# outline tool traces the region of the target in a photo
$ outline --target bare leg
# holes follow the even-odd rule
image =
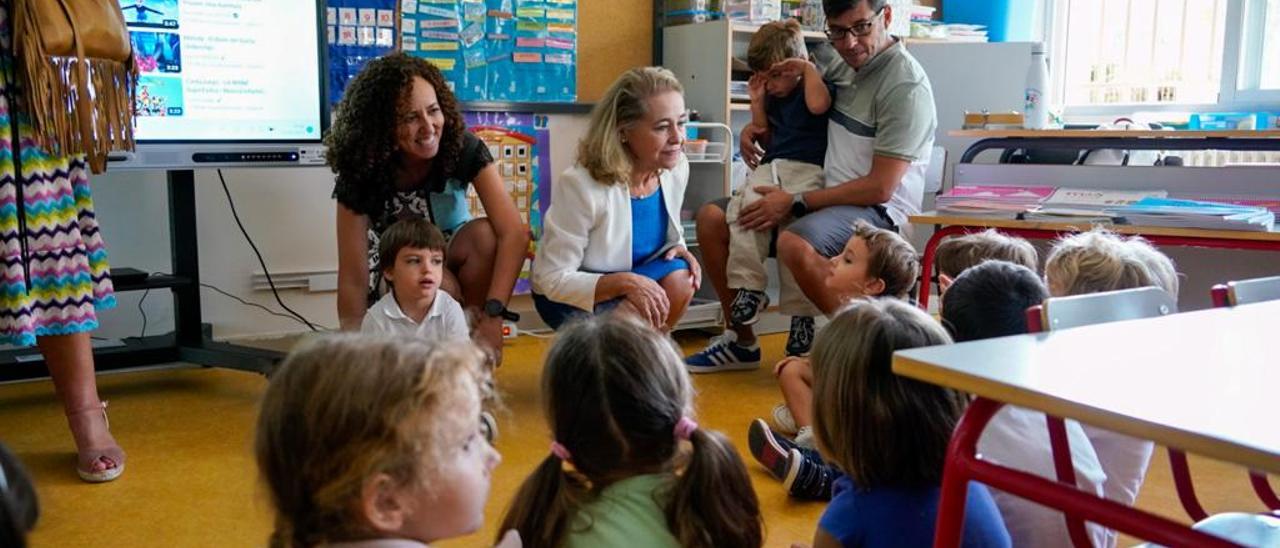
[[[784,231],[778,236],[777,249],[779,262],[792,273],[797,285],[809,300],[828,316],[836,311],[841,303],[840,297],[829,290],[825,282],[830,269],[830,259],[820,254],[802,237],[792,232]]]
[[[124,465],[124,454],[109,431],[103,414],[97,410],[101,406],[97,390],[89,332],[72,335],[38,337],[37,343],[48,365],[57,394],[63,405],[80,457],[78,465],[81,470],[96,473]]]
[[[811,368],[808,360],[792,360],[778,376],[779,385],[785,402],[792,415],[798,429],[812,424],[812,377]]]
[[[482,311],[483,304],[487,298],[497,251],[497,235],[488,219],[480,218],[469,222],[460,229],[452,240],[447,253],[447,270],[453,274],[461,295],[461,300],[469,315],[475,322],[473,336],[479,344],[493,352],[494,364],[501,363],[502,349],[501,318],[488,318]]]
[[[666,275],[659,283],[668,297],[669,309],[665,327],[666,332],[672,330],[682,317],[686,310],[693,296],[692,280],[688,270],[679,270]]]
[[[713,204],[706,204],[697,211],[696,222],[698,243],[702,254],[702,264],[706,278],[710,280],[722,307],[725,319],[731,317],[730,308],[735,292],[728,287],[727,266],[729,243],[729,233],[724,210]],[[737,333],[738,344],[749,346],[755,343],[756,337],[751,326],[736,326],[731,324],[727,327]]]

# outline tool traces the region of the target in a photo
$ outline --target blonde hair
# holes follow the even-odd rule
[[[747,61],[749,68],[754,71],[761,72],[770,70],[774,64],[790,58],[808,59],[808,53],[804,40],[800,23],[794,19],[787,19],[782,21],[774,21],[761,26],[753,35],[748,46]]]
[[[868,258],[867,275],[884,281],[884,289],[881,295],[903,299],[908,297],[920,274],[920,264],[915,249],[901,235],[894,231],[879,228],[860,220],[855,223],[853,237],[862,238],[868,249]]]
[[[1153,284],[1163,289],[1176,300],[1179,294],[1180,284],[1176,268],[1172,260],[1153,246],[1145,239],[1135,236],[1125,240],[1127,248],[1148,268]]]
[[[1055,244],[1046,260],[1045,275],[1051,290],[1057,290],[1062,296],[1086,294],[1151,286],[1160,287],[1176,299],[1178,292],[1178,280],[1172,261],[1140,237],[1123,238],[1104,229],[1095,229],[1090,231],[1065,237]]]
[[[578,144],[578,161],[590,174],[594,180],[604,184],[628,184],[633,164],[630,152],[622,140],[621,131],[631,124],[643,118],[647,112],[646,100],[658,94],[672,91],[683,94],[683,87],[672,72],[662,67],[638,67],[624,72],[610,87],[592,110],[590,125],[586,135]]]
[[[683,547],[758,547],[763,543],[762,518],[749,475],[739,455],[725,436],[708,428],[698,428],[688,436],[692,452],[683,450],[674,430],[682,418],[691,414],[694,390],[677,348],[669,337],[624,315],[612,314],[580,321],[561,331],[548,352],[542,375],[543,409],[554,440],[570,452],[572,469],[568,471],[560,457],[550,453],[521,486],[505,515],[499,531],[518,530],[526,548],[561,546],[579,509],[613,481],[662,469],[673,476],[665,487],[656,493],[670,532]]]
[[[861,488],[938,485],[941,479],[946,449],[952,432],[968,402],[966,396],[957,391],[899,376],[890,371],[892,354],[896,350],[952,343],[944,328],[918,308],[897,299],[857,299],[839,312],[818,334],[812,353],[814,433],[822,455],[843,470]]]
[[[1037,270],[1039,258],[1036,249],[1025,239],[1006,235],[993,229],[988,229],[984,231],[944,240],[936,249],[935,260],[938,272],[953,278],[958,276],[967,269],[989,260],[1000,260],[1024,266],[1032,270]]]
[[[377,474],[387,474],[402,485],[425,485],[435,471],[422,466],[422,462],[437,462],[455,438],[479,421],[482,353],[470,343],[430,344],[424,341],[353,334],[318,337],[296,347],[272,377],[262,401],[256,428],[255,451],[257,463],[277,513],[273,546],[307,546],[356,538],[369,534],[356,510],[365,480]]]

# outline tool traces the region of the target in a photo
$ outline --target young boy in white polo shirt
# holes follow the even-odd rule
[[[441,231],[427,220],[418,218],[401,220],[391,225],[380,237],[378,270],[392,289],[367,311],[362,324],[362,332],[399,335],[444,340],[469,340],[469,331],[465,315],[461,306],[452,296],[440,290],[444,272],[446,240]]]
[[[392,289],[367,311],[362,324],[361,332],[451,341],[470,341],[470,332],[466,316],[460,304],[448,293],[440,290],[444,272],[446,240],[442,232],[433,224],[423,218],[409,218],[395,222],[381,235],[378,252],[379,259],[378,270]],[[490,412],[483,410],[481,420],[486,438],[493,442],[497,435],[497,422]],[[494,392],[492,376],[487,373],[484,383],[484,396],[487,403]]]

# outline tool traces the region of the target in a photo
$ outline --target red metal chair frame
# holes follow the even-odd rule
[[[1261,502],[1269,509],[1273,511],[1280,511],[1280,499],[1270,485],[1266,474],[1250,470],[1250,484]],[[1211,289],[1211,296],[1214,306],[1219,308],[1235,306],[1237,304],[1233,293],[1228,284],[1216,284]],[[1192,489],[1186,462],[1183,455],[1182,471],[1187,477],[1187,489]],[[1176,467],[1174,471],[1175,483],[1178,479],[1179,471]],[[1181,485],[1178,490],[1181,496]]]
[[[934,541],[934,548],[958,548],[962,540],[965,506],[969,481],[977,481],[1064,512],[1138,537],[1169,546],[1228,547],[1237,544],[1191,529],[1183,524],[1080,491],[1074,487],[982,460],[977,457],[977,443],[983,430],[1004,403],[979,397],[972,402],[959,422],[949,444],[943,478]]]

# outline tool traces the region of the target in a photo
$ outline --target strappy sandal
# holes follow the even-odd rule
[[[77,473],[83,481],[91,483],[98,483],[111,481],[117,478],[123,473],[125,466],[125,454],[122,448],[117,444],[104,447],[86,447],[77,449]],[[97,405],[91,405],[66,413],[68,423],[74,437],[79,439],[78,432],[84,425],[84,420],[93,420],[91,415],[95,413],[101,413],[105,428],[109,431],[110,426],[106,411],[107,405],[106,400]],[[115,466],[96,472],[91,471],[94,464],[100,460],[107,460]]]

